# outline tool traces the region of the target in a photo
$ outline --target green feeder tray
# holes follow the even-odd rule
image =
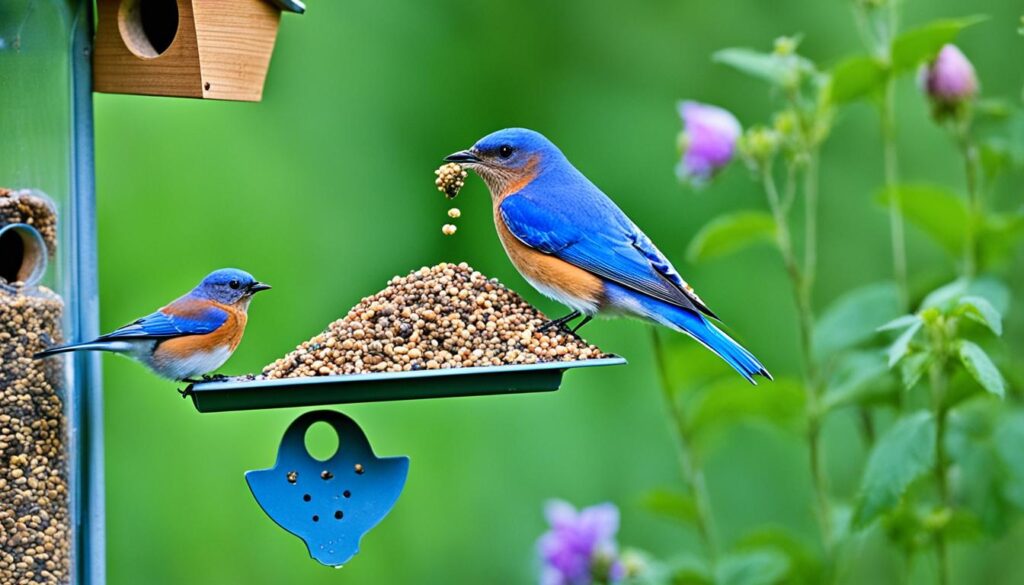
[[[229,379],[225,381],[209,381],[193,384],[187,392],[199,412],[216,412],[401,400],[554,391],[558,389],[564,372],[571,369],[625,364],[626,360],[616,355],[605,358],[564,362],[550,362],[535,364],[426,370],[392,373],[377,373],[266,380]]]

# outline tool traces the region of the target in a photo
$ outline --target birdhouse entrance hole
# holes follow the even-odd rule
[[[0,279],[8,283],[19,282],[31,285],[37,284],[45,272],[47,263],[47,252],[44,241],[38,231],[33,227],[22,224],[13,224],[0,229]]]
[[[304,439],[306,449],[310,456],[319,461],[326,461],[330,459],[337,453],[339,446],[339,438],[337,433],[333,427],[325,422],[322,421],[313,423],[307,430]]]
[[[118,26],[125,45],[137,56],[143,58],[155,58],[164,53],[172,44],[177,34],[179,23],[177,0],[122,0],[118,13]]]

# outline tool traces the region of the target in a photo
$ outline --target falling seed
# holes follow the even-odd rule
[[[364,473],[364,469],[362,464],[355,464],[354,469],[357,474],[362,474]]]
[[[332,472],[328,470],[323,470],[320,475],[323,480],[328,480],[334,477]]]
[[[298,475],[296,471],[289,471],[286,476],[289,483],[294,484],[298,481],[297,480]]]
[[[461,215],[461,211],[457,208],[450,208],[447,213],[450,218],[454,219],[458,219]]]
[[[457,230],[457,226],[450,224],[445,224],[442,228],[442,233],[447,236],[450,236],[455,234]]]
[[[464,181],[467,176],[467,172],[457,163],[447,163],[436,170],[437,179],[435,180],[435,184],[441,192],[450,199],[454,199],[464,185]]]

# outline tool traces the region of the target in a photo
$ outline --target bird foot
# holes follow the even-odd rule
[[[567,324],[581,315],[580,311],[573,311],[573,312],[560,318],[547,321],[541,325],[538,329],[539,332],[543,332],[553,327],[557,327],[560,330],[565,333],[571,334],[573,332]]]
[[[186,388],[182,389],[178,389],[177,391],[181,396],[183,400],[189,397],[193,394],[193,385],[191,382]]]

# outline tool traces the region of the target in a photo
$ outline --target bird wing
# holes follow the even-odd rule
[[[716,317],[697,296],[665,257],[643,233],[617,208],[603,210],[616,212],[613,217],[600,217],[558,207],[547,197],[531,197],[521,192],[505,198],[499,207],[500,216],[512,234],[526,245],[621,285],[668,303]]]
[[[228,313],[220,308],[185,297],[160,310],[100,337],[99,340],[127,339],[164,339],[190,335],[200,335],[214,332],[228,320]]]

